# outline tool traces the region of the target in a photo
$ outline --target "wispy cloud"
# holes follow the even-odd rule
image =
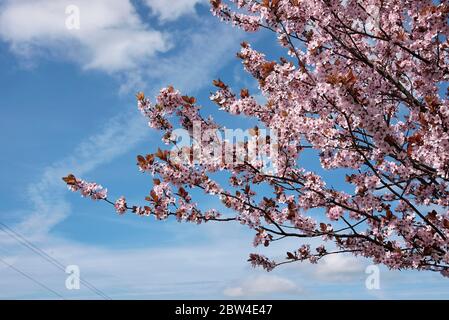
[[[66,200],[67,190],[60,178],[71,172],[79,176],[83,176],[100,165],[108,163],[117,157],[127,152],[141,141],[147,134],[148,129],[137,113],[130,110],[109,120],[99,133],[92,136],[75,148],[71,154],[45,168],[39,181],[28,186],[28,195],[34,208],[17,227],[22,232],[35,237],[49,232],[51,228],[65,219],[70,211],[70,204]]]
[[[199,4],[204,4],[208,2],[207,0],[171,0],[168,5],[166,0],[144,0],[147,6],[151,9],[153,14],[157,16],[159,20],[163,22],[168,21],[172,21],[176,20],[182,16],[196,13],[195,12],[195,6]]]
[[[223,293],[226,296],[234,298],[239,297],[254,297],[260,295],[272,295],[280,293],[297,294],[297,295],[301,293],[301,289],[292,281],[286,278],[278,276],[270,275],[259,275],[257,276],[252,276],[246,279],[236,286],[226,288]]]
[[[126,81],[122,88],[123,92],[129,91],[130,86],[138,87],[142,89],[153,90],[155,82],[159,86],[165,86],[169,84],[184,92],[191,94],[195,93],[200,89],[211,82],[228,62],[235,57],[233,53],[239,51],[239,43],[244,34],[235,29],[231,33],[228,25],[218,24],[218,25],[206,20],[197,27],[178,31],[176,37],[178,44],[177,50],[165,55],[159,56],[155,59],[150,61],[148,68],[141,68],[132,73],[131,77],[135,81]],[[150,82],[151,87],[147,86]]]
[[[173,64],[167,59],[162,59],[159,68],[155,69],[152,75],[161,78],[165,76],[169,79],[171,83],[182,90],[197,91],[206,83],[211,83],[212,77],[217,75],[223,65],[234,57],[233,51],[229,52],[231,48],[238,50],[238,44],[242,34],[238,32],[232,33],[229,32],[229,26],[220,26],[215,28],[206,25],[199,33],[193,34],[186,44],[186,50],[185,55],[192,57],[196,57],[202,61],[198,63],[192,63],[192,60],[185,59],[181,56],[175,59]],[[209,68],[204,68],[205,64]],[[205,28],[209,28],[208,32]]]

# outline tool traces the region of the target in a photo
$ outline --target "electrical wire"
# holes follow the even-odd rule
[[[19,233],[8,226],[4,223],[0,221],[0,229],[12,238],[38,255],[61,270],[65,273],[66,272],[66,268],[63,264],[53,257],[48,254],[43,250],[39,248],[39,247],[28,240],[23,236]],[[80,277],[80,282],[82,283],[94,293],[106,300],[112,300],[112,298],[89,282],[81,278]]]

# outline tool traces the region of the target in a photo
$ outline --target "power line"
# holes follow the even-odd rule
[[[56,291],[47,286],[41,282],[35,279],[31,276],[17,268],[11,264],[8,263],[1,258],[0,257],[0,262],[1,262],[13,270],[32,281],[40,286],[45,289],[51,292],[62,299],[65,300],[65,298],[60,294]]]
[[[65,273],[67,268],[60,262],[55,258],[51,256],[34,244],[28,240],[23,236],[8,226],[4,223],[0,222],[0,228],[8,235],[13,238],[21,244],[31,250],[36,254],[40,256],[48,262],[52,264]],[[90,289],[91,291],[100,296],[104,299],[109,300],[113,300],[108,295],[87,281],[80,277],[80,282]]]
[[[5,223],[0,222],[0,228],[11,237],[12,237],[17,241],[40,256],[48,262],[52,264],[61,270],[65,273],[67,268],[60,262],[56,259],[49,255],[44,251],[37,246],[32,243],[20,234],[9,227]],[[99,289],[90,283],[80,277],[80,282],[87,286],[91,291],[105,299],[110,300],[112,299]]]

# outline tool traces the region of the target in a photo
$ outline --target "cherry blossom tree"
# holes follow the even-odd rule
[[[120,215],[128,211],[162,220],[172,216],[180,221],[199,223],[210,221],[236,221],[249,227],[255,234],[254,245],[269,246],[271,242],[287,238],[298,238],[298,246],[275,260],[260,254],[250,254],[248,261],[269,271],[282,264],[307,260],[314,263],[328,254],[350,253],[369,258],[392,269],[431,270],[449,277],[449,94],[447,87],[449,76],[449,1],[425,0],[211,0],[211,11],[216,17],[248,32],[273,32],[286,54],[277,61],[271,61],[244,41],[237,55],[246,70],[258,83],[263,103],[244,88],[237,93],[221,80],[212,81],[217,89],[210,99],[224,112],[254,118],[261,125],[251,128],[248,140],[231,141],[221,138],[226,129],[204,113],[194,98],[182,94],[172,86],[162,89],[153,104],[142,92],[137,95],[138,107],[151,127],[163,131],[163,141],[171,148],[136,157],[139,170],[154,176],[154,183],[144,206],[129,205],[124,197],[110,202],[105,188],[70,175],[64,178],[70,189],[95,200],[103,200],[113,205]],[[309,149],[314,150],[323,170],[344,169],[349,192],[332,187],[318,173],[309,171],[299,165],[299,159]],[[192,188],[216,197],[230,210],[204,209],[194,199]],[[192,139],[190,145],[179,145],[180,128]],[[267,168],[266,158],[273,164]],[[226,179],[216,177],[225,174]]]

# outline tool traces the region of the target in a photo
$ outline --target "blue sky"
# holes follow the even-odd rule
[[[365,285],[367,260],[343,256],[329,258],[316,266],[297,264],[280,268],[270,273],[251,268],[246,261],[248,253],[256,251],[251,245],[253,234],[244,227],[236,224],[208,224],[199,226],[126,215],[120,218],[107,204],[91,202],[67,191],[60,178],[70,172],[107,186],[112,197],[126,196],[132,202],[139,203],[150,188],[151,177],[139,173],[135,164],[136,154],[153,152],[160,143],[159,134],[149,129],[137,110],[134,94],[141,90],[153,97],[162,86],[171,84],[186,94],[197,96],[204,109],[225,124],[243,128],[249,126],[248,118],[233,119],[217,110],[208,99],[212,80],[219,77],[237,88],[246,87],[256,93],[256,84],[244,71],[235,55],[242,40],[248,41],[274,59],[282,52],[274,46],[274,36],[268,33],[246,34],[220,22],[210,15],[206,1],[198,0],[160,0],[71,0],[0,1],[0,124],[2,129],[0,167],[0,220],[65,265],[79,265],[82,277],[114,299],[227,298],[264,298],[308,299],[317,298],[391,299],[410,298],[449,298],[449,282],[437,274],[381,270],[380,290],[366,290]],[[0,258],[67,298],[100,298],[81,284],[81,290],[66,290],[65,274],[0,230]],[[34,283],[5,264],[0,263],[0,298],[57,298],[53,293]],[[256,249],[272,257],[283,257],[285,250],[299,247],[297,241],[278,242],[266,249]],[[67,30],[65,7],[74,3],[80,10],[80,30]],[[220,206],[213,198],[200,198],[205,207]],[[302,163],[316,169],[314,162],[306,158]]]

